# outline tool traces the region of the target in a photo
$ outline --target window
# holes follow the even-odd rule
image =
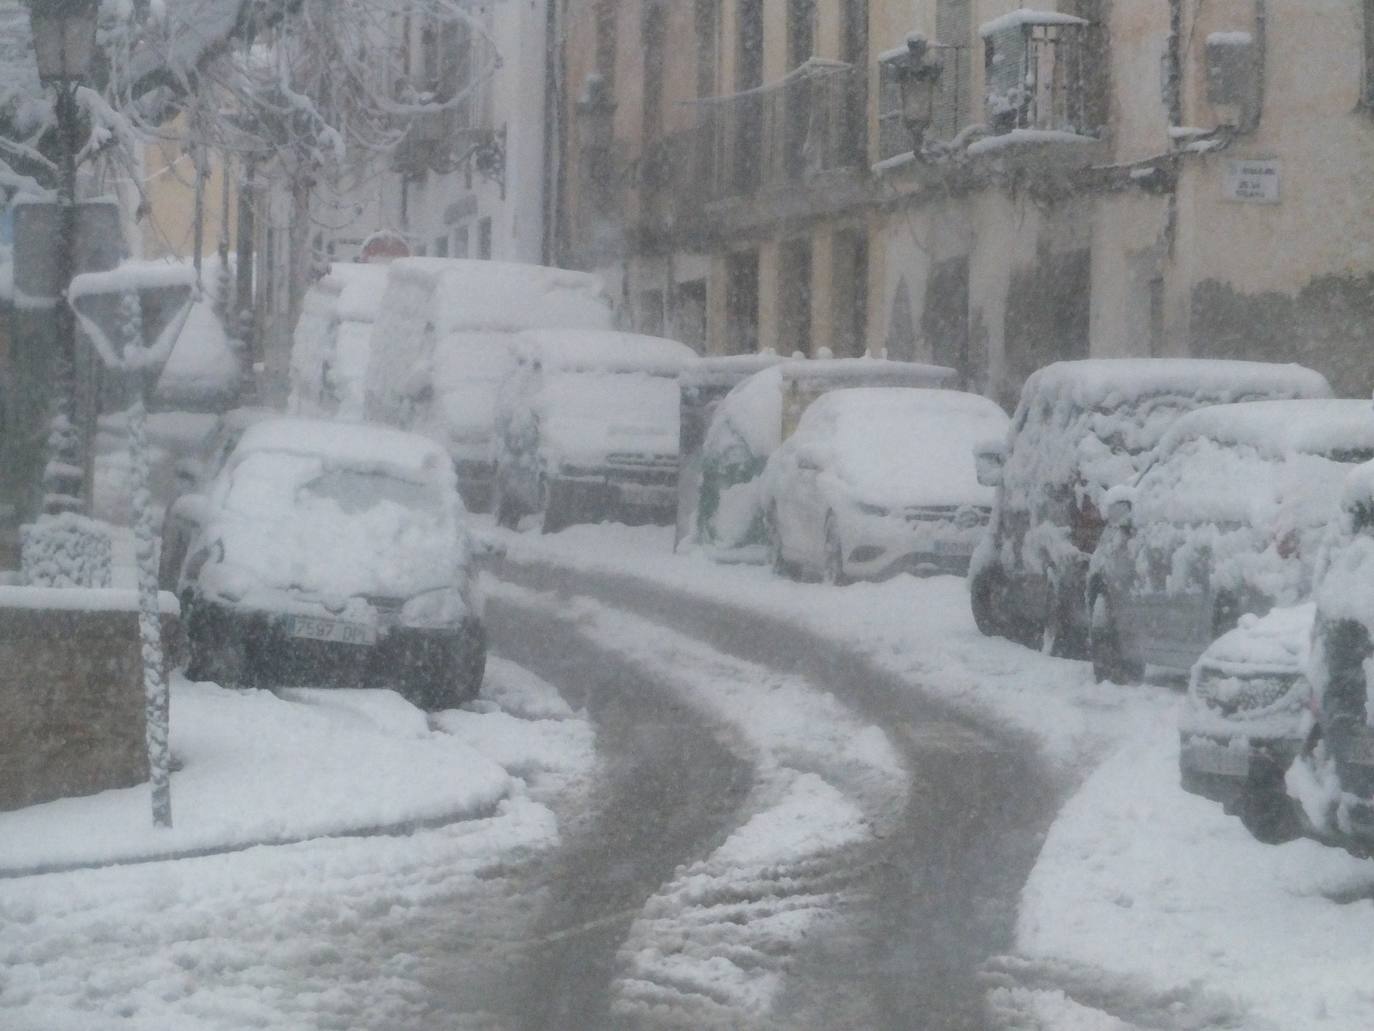
[[[695,12],[696,62],[696,89],[698,97],[707,97],[715,95],[718,56],[719,0],[697,0]]]
[[[1088,32],[1090,24],[1085,18],[1071,24],[1036,22],[1028,11],[1027,15],[984,34],[987,117],[995,131],[1004,132],[1019,128],[1058,130],[1091,135],[1101,123],[1103,64],[1100,50],[1089,59],[1089,45],[1100,41],[1100,34]]]
[[[642,101],[641,139],[646,146],[662,135],[663,82],[665,31],[665,8],[658,3],[645,9],[642,25],[642,42],[644,58],[644,73]]]
[[[811,351],[811,279],[812,263],[811,244],[808,238],[785,241],[780,251],[778,289],[778,350],[782,353],[800,352],[808,355]]]
[[[727,257],[726,320],[725,351],[730,354],[752,353],[758,350],[758,295],[759,289],[758,253],[755,249],[731,254]]]
[[[756,94],[742,99],[731,111],[729,137],[731,148],[731,184],[737,194],[751,194],[759,185],[761,172],[762,107]],[[737,15],[736,67],[735,88],[738,92],[753,90],[762,85],[763,63],[763,18],[762,0],[739,0]]]
[[[1363,9],[1364,80],[1362,93],[1365,106],[1374,107],[1374,0],[1364,0]]]
[[[971,91],[972,64],[970,58],[970,44],[972,21],[970,0],[940,0],[937,7],[936,37],[938,46],[937,54],[942,66],[932,123],[928,131],[929,137],[940,140],[951,140],[969,121],[969,113],[966,109]]]
[[[617,0],[598,0],[596,8],[596,66],[609,94],[614,95],[616,66],[617,36]]]
[[[706,343],[707,315],[707,285],[705,280],[695,280],[678,284],[673,295],[673,333],[676,338],[700,353],[704,352]]]
[[[664,292],[657,288],[640,292],[637,308],[637,327],[639,332],[660,337],[664,331]]]
[[[453,237],[452,256],[460,258],[465,258],[469,257],[469,228],[465,225],[457,228],[453,231]]]
[[[492,221],[490,217],[484,217],[478,221],[478,229],[477,258],[484,260],[492,259]]]
[[[433,254],[437,257],[449,257],[449,239],[447,235],[443,235],[435,238],[433,249]]]
[[[863,230],[844,230],[836,234],[833,241],[832,300],[832,349],[837,356],[861,356],[866,351],[868,287],[868,242]]]

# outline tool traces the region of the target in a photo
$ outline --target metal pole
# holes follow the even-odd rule
[[[52,422],[49,428],[48,462],[44,472],[44,512],[55,513],[73,510],[82,511],[88,507],[92,465],[86,438],[87,428],[77,405],[77,331],[74,317],[65,299],[77,265],[76,149],[77,113],[73,85],[60,84],[56,92],[56,114],[61,153],[61,179],[59,187],[58,296],[54,318],[58,360]]]

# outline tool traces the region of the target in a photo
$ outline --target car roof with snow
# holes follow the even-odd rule
[[[1039,402],[1048,395],[1084,409],[1113,409],[1143,397],[1161,394],[1207,397],[1213,403],[1240,401],[1255,397],[1331,397],[1331,388],[1322,375],[1301,365],[1219,359],[1170,358],[1107,358],[1055,362],[1034,372],[1027,380],[1021,397]]]
[[[1369,401],[1360,399],[1305,398],[1255,401],[1205,407],[1181,416],[1160,443],[1161,454],[1166,453],[1184,440],[1203,437],[1222,443],[1247,445],[1274,457],[1297,453],[1335,456],[1366,452],[1374,459],[1374,408]]]
[[[907,503],[992,505],[994,490],[978,483],[972,447],[980,441],[1005,432],[1010,421],[999,405],[982,395],[952,390],[898,387],[841,389],[823,395],[806,410],[791,440],[813,443],[830,456],[828,466],[861,491],[863,497],[898,505]],[[873,446],[876,439],[888,446]]]
[[[699,360],[695,352],[682,343],[664,338],[625,332],[569,329],[565,330],[535,330],[522,334],[521,349],[525,358],[539,360],[545,370],[576,371],[639,372],[675,376]]]
[[[409,280],[430,295],[432,323],[440,334],[470,330],[496,329],[508,331],[561,327],[585,329],[610,329],[614,320],[613,304],[599,276],[589,273],[535,265],[455,258],[403,258],[389,264],[389,275],[399,281]]]
[[[336,310],[339,319],[361,322],[373,322],[380,309],[388,272],[387,266],[362,263],[340,263],[331,264],[329,273],[317,285],[330,284],[329,289],[338,295]]]
[[[746,354],[721,356],[715,355],[702,357],[682,372],[680,381],[684,388],[732,385],[755,373],[785,360],[773,350]]]
[[[880,418],[888,420],[925,420],[933,418],[949,418],[966,421],[1000,421],[1005,428],[1007,416],[1000,406],[984,396],[964,391],[909,387],[863,387],[834,390],[823,395],[810,405],[802,418],[801,427],[815,421],[854,418]]]
[[[231,467],[238,465],[251,455],[268,452],[317,457],[327,463],[352,467],[373,468],[408,478],[428,480],[451,468],[448,456],[440,445],[423,436],[383,426],[292,417],[281,417],[255,423],[244,434],[230,460]]]

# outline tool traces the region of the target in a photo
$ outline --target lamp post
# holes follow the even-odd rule
[[[98,0],[30,0],[30,18],[39,80],[56,91],[55,111],[60,155],[58,261],[58,289],[64,296],[76,270],[77,250],[76,165],[79,125],[76,91],[88,78],[95,57]],[[55,415],[49,438],[49,459],[44,474],[44,511],[55,512],[85,508],[88,454],[83,429],[77,423],[76,388],[77,341],[75,321],[63,297],[59,296],[55,311],[54,327],[60,352]]]
[[[900,70],[898,81],[901,94],[903,123],[912,135],[914,153],[919,156],[922,150],[924,134],[933,121],[934,107],[938,85],[943,69],[941,63],[933,58],[929,42],[923,36],[911,35],[906,38],[907,54]]]

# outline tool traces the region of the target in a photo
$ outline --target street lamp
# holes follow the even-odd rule
[[[59,291],[64,295],[76,271],[77,255],[76,163],[78,146],[79,118],[75,91],[89,76],[95,55],[99,0],[30,0],[30,21],[40,82],[56,89],[56,128],[61,153],[59,195],[60,217],[57,262]],[[56,417],[49,436],[49,459],[44,475],[45,511],[55,512],[85,507],[85,486],[89,473],[85,429],[79,422],[76,406],[76,327],[72,313],[61,296],[55,310],[55,329],[60,355]]]
[[[930,45],[924,37],[913,34],[906,39],[907,51],[899,70],[898,80],[901,96],[903,122],[913,138],[913,153],[921,154],[924,134],[932,123],[939,81],[943,70],[940,62],[933,57]]]
[[[98,14],[98,0],[30,0],[30,17],[40,81],[45,85],[79,84],[87,78],[94,60]]]

